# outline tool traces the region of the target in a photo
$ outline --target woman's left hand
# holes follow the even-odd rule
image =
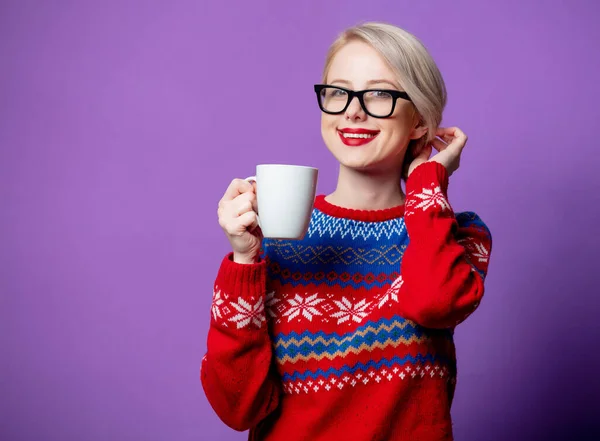
[[[443,165],[447,170],[449,176],[458,169],[460,164],[460,157],[465,146],[468,138],[458,127],[443,128],[439,127],[436,133],[436,138],[428,145],[422,151],[411,163],[409,169],[409,176],[415,168],[425,162],[437,162]],[[434,148],[437,152],[433,157],[428,158]]]

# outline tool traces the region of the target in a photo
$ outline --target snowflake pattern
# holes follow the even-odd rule
[[[237,303],[231,303],[231,306],[238,311],[238,314],[229,318],[229,321],[236,323],[238,329],[244,328],[250,325],[250,322],[257,327],[260,328],[262,324],[266,320],[264,310],[264,302],[262,298],[259,298],[253,305],[244,300],[243,298],[239,297]]]
[[[275,291],[272,291],[266,294],[266,311],[269,316],[269,317],[276,318],[277,316],[275,312],[275,308],[277,304],[277,303],[281,302],[279,298],[275,297]]]
[[[325,324],[332,320],[340,324],[362,323],[376,307],[380,309],[387,305],[399,302],[399,292],[404,282],[400,275],[387,289],[372,297],[353,301],[346,297],[339,297],[335,294],[307,293],[303,294],[295,293],[285,293],[278,295],[275,290],[268,292],[263,299],[253,300],[240,297],[236,300],[219,289],[215,289],[211,311],[215,320],[225,327],[230,323],[235,323],[238,329],[245,328],[253,325],[259,328],[267,321],[267,317],[275,323],[306,320],[313,323],[317,318]]]
[[[381,308],[389,302],[394,302],[398,303],[398,295],[401,288],[404,282],[403,281],[402,276],[399,276],[393,283],[388,290],[384,292],[380,299],[378,301],[378,308]]]
[[[290,306],[283,315],[288,318],[288,322],[300,315],[312,322],[312,317],[316,315],[321,316],[322,314],[316,307],[325,299],[318,299],[318,293],[304,298],[297,294],[296,294],[294,298],[286,300]]]
[[[474,243],[473,246],[475,248],[470,254],[472,259],[476,258],[478,262],[483,263],[487,263],[489,259],[489,250],[482,244],[484,243]]]
[[[316,318],[325,323],[335,319],[338,324],[347,323],[360,323],[368,316],[378,303],[382,305],[389,301],[398,301],[397,292],[403,283],[399,277],[379,300],[377,296],[371,301],[365,298],[354,303],[344,296],[340,299],[333,294],[313,294],[285,293],[280,296],[273,291],[268,292],[263,299],[253,300],[240,297],[236,300],[219,289],[215,289],[213,298],[212,313],[215,320],[225,327],[230,323],[235,323],[238,329],[245,328],[253,325],[258,328],[269,319],[279,323],[281,319],[289,322],[296,320],[306,320],[313,323]]]
[[[470,237],[459,239],[458,243],[464,247],[466,252],[465,259],[466,257],[467,262],[471,265],[473,270],[477,271],[478,269],[475,264],[476,261],[479,264],[487,264],[489,260],[489,250],[483,243],[479,242],[475,242],[474,238]],[[483,277],[485,273],[481,273]]]
[[[421,209],[424,211],[432,207],[438,206],[442,211],[446,210],[451,211],[451,208],[440,186],[436,186],[433,183],[433,188],[429,189],[427,188],[423,188],[421,193],[416,194],[412,191],[411,196],[417,199],[407,202],[407,209],[409,206],[411,210],[407,210],[406,215],[413,214],[415,210]]]
[[[337,325],[351,320],[359,324],[370,312],[368,309],[372,302],[366,302],[366,298],[357,303],[353,304],[346,297],[342,297],[342,301],[334,300],[334,302],[340,310],[330,315],[333,317],[338,319]]]
[[[222,318],[221,308],[224,302],[221,291],[217,289],[216,288],[213,294],[213,298],[211,310],[213,316],[216,321],[218,318]]]

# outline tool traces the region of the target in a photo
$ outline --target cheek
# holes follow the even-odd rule
[[[322,113],[321,122],[321,128],[324,129],[332,129],[336,127],[337,127],[338,116],[334,115],[330,115],[325,113]]]
[[[398,153],[405,150],[410,140],[410,129],[408,125],[407,126],[403,120],[391,120],[385,121],[385,125],[381,127],[386,136],[382,140],[382,145],[384,150]]]
[[[413,128],[417,122],[414,108],[410,104],[402,103],[402,105],[398,106],[395,112],[395,117],[398,130],[409,135]]]
[[[321,135],[324,143],[328,150],[332,152],[336,151],[340,148],[337,130],[338,125],[339,127],[339,122],[338,118],[334,115],[323,114],[321,121]]]
[[[334,137],[336,130],[338,126],[338,118],[334,115],[330,115],[323,113],[321,119],[321,132],[324,139],[330,139]]]
[[[411,133],[412,129],[411,121],[411,117],[405,113],[401,113],[394,118],[384,122],[385,126],[385,130],[390,134],[390,137],[399,142],[402,142],[410,138]]]

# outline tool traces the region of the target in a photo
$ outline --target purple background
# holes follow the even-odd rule
[[[479,311],[457,330],[460,378],[453,412],[457,440],[599,439],[600,389],[598,255],[599,189],[598,135],[600,8],[598,1],[285,1],[61,1],[3,1],[0,5],[0,439],[10,441],[149,440],[241,440],[247,437],[224,426],[211,410],[199,383],[199,366],[205,347],[214,275],[229,246],[217,223],[216,205],[231,178],[251,175],[257,162],[283,162],[320,167],[319,193],[333,191],[337,168],[320,137],[319,113],[311,86],[319,81],[326,48],[341,29],[364,20],[388,20],[418,35],[429,48],[445,76],[450,96],[443,124],[460,126],[470,137],[459,171],[451,179],[450,198],[456,210],[475,209],[493,230],[494,244],[486,296]]]

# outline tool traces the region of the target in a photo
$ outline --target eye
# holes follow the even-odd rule
[[[328,91],[328,95],[331,97],[338,98],[347,96],[347,92],[344,91],[339,89],[331,89]]]
[[[378,99],[389,99],[392,97],[391,96],[388,92],[381,90],[375,90],[368,93],[371,98]]]

